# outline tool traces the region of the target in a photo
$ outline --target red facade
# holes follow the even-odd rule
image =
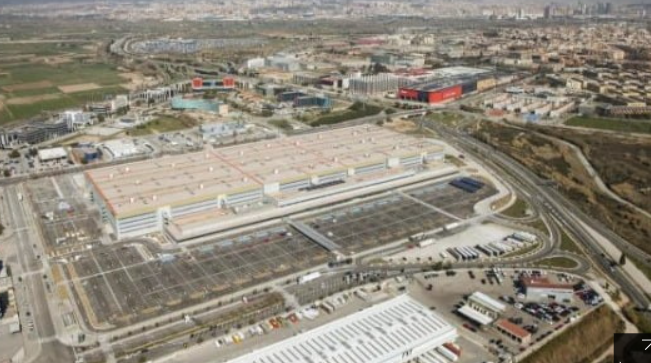
[[[439,103],[447,100],[454,99],[461,97],[462,93],[462,89],[460,85],[449,87],[435,91],[429,92],[428,101],[430,104],[435,103]]]
[[[226,87],[233,87],[235,86],[235,82],[234,78],[230,77],[226,77],[224,78],[223,79],[223,86]]]
[[[413,89],[404,88],[400,88],[399,91],[398,96],[400,99],[417,100],[418,96],[418,91]]]
[[[192,79],[192,88],[195,89],[199,89],[203,88],[203,79],[199,77],[197,77]]]

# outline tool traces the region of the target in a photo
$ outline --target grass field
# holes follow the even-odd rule
[[[122,87],[118,86],[109,86],[94,90],[78,92],[68,94],[68,96],[80,103],[91,102],[96,102],[103,101],[107,96],[111,96],[128,93],[128,91]]]
[[[0,56],[28,54],[33,54],[39,56],[47,56],[56,55],[64,53],[68,53],[81,54],[89,52],[88,50],[84,49],[84,46],[90,43],[60,43],[4,43],[0,45]]]
[[[551,268],[555,268],[572,269],[578,267],[577,262],[571,259],[564,257],[552,257],[544,259],[537,262],[537,265],[546,267]]]
[[[514,204],[501,213],[506,216],[514,218],[522,218],[527,217],[527,210],[529,209],[529,205],[522,199],[518,198]]]
[[[15,66],[4,66],[2,71],[10,74],[6,77],[0,78],[0,87],[5,86],[44,81],[49,81],[54,85],[64,85],[88,83],[92,82],[104,86],[116,85],[125,82],[118,74],[116,67],[106,64],[67,63],[58,65],[30,64],[23,64]]]
[[[519,361],[523,363],[552,363],[571,362],[575,363],[590,362],[597,358],[612,345],[614,333],[623,331],[624,325],[620,318],[611,310],[607,306],[603,305],[594,311],[583,317],[581,321],[553,339],[548,343],[524,359]]]
[[[626,132],[643,133],[651,133],[651,120],[640,120],[618,119],[593,117],[577,116],[566,121],[566,126],[573,126],[598,129],[607,130]]]
[[[0,123],[32,118],[45,111],[56,111],[67,108],[81,106],[87,102],[100,101],[104,100],[107,96],[126,93],[125,89],[118,85],[126,81],[119,76],[116,68],[107,64],[87,64],[76,63],[52,66],[40,64],[24,64],[17,66],[3,67],[3,72],[7,72],[8,76],[0,77],[0,88],[5,87],[4,93],[7,97],[7,103],[13,98],[33,97],[44,95],[58,95],[57,99],[35,101],[29,104],[5,104],[6,109],[0,112]],[[85,83],[95,83],[103,88],[99,89],[65,94],[56,86],[67,85],[76,85]]]
[[[56,94],[60,93],[59,89],[55,87],[47,87],[43,88],[30,89],[20,90],[15,90],[8,93],[8,96],[11,98],[28,97],[49,94]]]
[[[0,123],[16,120],[32,118],[44,111],[52,111],[77,106],[79,102],[67,97],[62,97],[62,98],[51,100],[46,100],[24,105],[5,105],[8,111],[4,115],[0,115]],[[6,119],[2,117],[7,117]]]
[[[561,230],[561,243],[560,248],[561,250],[581,255],[583,253],[576,243],[565,231],[566,230]]]
[[[159,134],[171,132],[189,128],[196,126],[196,120],[182,116],[178,118],[169,116],[161,116],[143,125],[140,125],[128,132],[129,136],[144,136],[154,134]]]
[[[309,123],[313,126],[331,125],[355,119],[379,114],[383,110],[380,107],[372,105],[367,105],[359,103],[355,103],[346,110],[329,113],[318,118]]]

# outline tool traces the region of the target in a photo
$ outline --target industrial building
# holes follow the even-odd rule
[[[218,138],[228,137],[246,132],[248,128],[246,124],[242,122],[234,121],[229,122],[204,124],[199,127],[199,132],[201,135],[203,141],[210,141],[214,139],[220,139]]]
[[[524,277],[520,279],[520,283],[524,291],[527,300],[534,301],[546,301],[550,300],[563,301],[571,301],[574,296],[574,287],[572,284],[562,283],[555,283],[550,281],[549,278],[543,277]]]
[[[40,143],[56,137],[66,135],[72,131],[65,120],[57,119],[58,120],[46,121],[38,121],[14,128],[8,129],[0,129],[0,148],[11,148],[26,144],[32,145]]]
[[[231,91],[235,89],[235,79],[232,77],[225,77],[220,80],[207,80],[200,77],[194,77],[191,82],[192,90],[196,92],[213,91]]]
[[[228,105],[224,103],[213,100],[198,98],[189,98],[178,96],[172,99],[171,104],[171,108],[174,110],[197,110],[202,111],[213,112],[218,114],[222,116],[228,116]]]
[[[86,171],[85,175],[93,199],[99,206],[105,221],[110,224],[118,237],[137,236],[160,231],[176,219],[196,214],[213,218],[236,206],[268,202],[279,208],[308,201],[328,199],[337,193],[356,190],[404,179],[410,180],[418,174],[426,174],[441,166],[444,155],[442,146],[432,141],[399,134],[377,126],[364,125],[259,142],[156,159]],[[121,151],[109,149],[109,154]]]
[[[390,92],[394,92],[399,88],[407,85],[411,83],[408,79],[388,73],[381,73],[381,74],[366,76],[361,76],[358,78],[352,78],[349,82],[349,91],[354,94],[359,94],[370,95]]]
[[[506,311],[506,306],[500,302],[481,292],[476,292],[469,296],[467,303],[457,310],[463,316],[481,325],[488,325],[501,316]]]
[[[498,331],[507,336],[511,339],[517,342],[522,345],[528,345],[531,341],[531,333],[519,326],[505,319],[501,319],[495,323],[495,327]]]
[[[351,315],[255,351],[230,361],[227,363],[304,363],[327,362],[356,363],[401,363],[410,361],[425,354],[439,354],[436,349],[456,339],[458,334],[455,328],[429,309],[406,295],[402,295]],[[442,362],[444,356],[439,356]]]
[[[303,92],[297,91],[290,91],[278,94],[277,99],[279,102],[283,102],[290,103],[296,108],[315,108],[328,109],[332,108],[332,101],[329,97],[316,95],[309,95]]]
[[[474,92],[481,91],[494,87],[497,83],[495,76],[490,71],[482,69],[463,67],[449,67],[436,70],[431,74],[426,77],[424,81],[404,87],[401,87],[398,92],[398,98],[405,100],[434,104],[456,99],[460,97]]]

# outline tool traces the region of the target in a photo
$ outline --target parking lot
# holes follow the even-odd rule
[[[481,344],[482,349],[496,361],[514,355],[547,338],[590,310],[593,306],[583,301],[578,294],[569,302],[555,301],[526,301],[523,295],[520,295],[515,281],[521,272],[517,270],[504,270],[504,277],[498,281],[491,270],[475,269],[450,273],[441,272],[420,274],[416,278],[416,283],[410,286],[410,292],[426,303],[437,307],[437,311],[458,327],[460,334],[469,340]],[[481,327],[456,312],[464,304],[467,297],[475,291],[480,291],[502,302],[507,308],[500,317],[531,333],[531,342],[522,345],[511,339],[493,327]],[[580,280],[569,277],[568,281],[579,284]]]
[[[227,295],[240,290],[309,269],[334,259],[334,255],[283,222],[277,225],[230,236],[217,238],[204,243],[167,250],[163,250],[146,240],[107,246],[93,244],[93,249],[81,248],[93,242],[96,236],[85,231],[79,236],[90,236],[76,243],[76,248],[55,247],[59,256],[65,250],[67,263],[63,265],[68,281],[74,288],[77,300],[84,309],[87,321],[96,326],[123,326]],[[473,204],[494,192],[489,186],[477,193],[465,193],[443,182],[409,190],[414,196],[410,197],[398,193],[353,204],[308,217],[308,222],[316,230],[330,238],[347,252],[357,252],[388,244],[421,232],[436,229],[460,219],[449,215],[450,211],[466,216],[473,215]],[[40,181],[37,198],[40,211],[52,209],[61,194],[65,197],[70,194],[74,183],[71,179],[59,180],[47,179]],[[51,235],[50,241],[63,241],[61,232],[74,227],[81,221],[97,219],[75,214],[85,209],[77,207],[78,200],[72,198],[73,208],[51,222],[44,219],[44,230]],[[424,198],[428,201],[421,204],[415,197]]]
[[[59,257],[94,246],[98,245],[101,234],[101,228],[99,212],[89,207],[82,194],[79,193],[80,185],[70,176],[60,176],[34,180],[27,186],[35,212],[39,215],[38,219],[46,244],[47,254],[52,257]]]
[[[122,326],[195,304],[319,265],[327,262],[329,256],[327,252],[301,235],[291,231],[281,225],[228,238],[224,238],[194,246],[171,251],[162,251],[147,242],[130,243],[107,247],[101,247],[79,253],[72,258],[74,262],[67,265],[68,277],[74,283],[86,309],[92,309],[89,317],[96,324],[108,323],[117,326]]]
[[[451,186],[446,183],[435,183],[412,189],[405,192],[410,198],[399,193],[339,208],[304,219],[305,223],[341,247],[344,253],[354,253],[381,246],[403,239],[416,234],[434,230],[474,215],[473,207],[477,202],[486,198],[495,193],[495,189],[487,186],[476,193],[468,193]]]

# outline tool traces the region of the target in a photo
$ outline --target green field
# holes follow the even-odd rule
[[[8,76],[0,78],[0,87],[14,85],[44,81],[50,81],[54,86],[90,83],[95,83],[105,86],[115,85],[126,82],[117,74],[119,73],[115,67],[107,64],[87,64],[76,62],[56,65],[32,64],[24,64],[13,66],[4,66],[1,71],[9,73]]]
[[[28,54],[33,54],[39,56],[49,56],[67,53],[81,54],[90,52],[82,47],[90,43],[63,43],[6,43],[0,44],[0,56],[4,56]]]
[[[58,99],[41,101],[25,105],[5,105],[7,112],[0,114],[0,123],[16,120],[32,118],[44,111],[53,111],[78,106],[78,102],[68,97],[63,97]]]
[[[619,119],[581,116],[577,116],[570,119],[565,122],[565,125],[572,126],[608,130],[625,132],[644,133],[651,133],[651,120],[641,120]]]
[[[379,114],[383,110],[380,107],[372,105],[367,105],[360,103],[355,103],[346,110],[336,112],[328,113],[315,120],[308,122],[313,126],[331,125],[355,119]]]
[[[572,269],[578,267],[577,262],[571,259],[564,257],[552,257],[550,258],[542,259],[536,263],[537,265],[550,268],[555,268]]]
[[[129,136],[144,136],[154,134],[159,134],[171,132],[189,128],[196,126],[196,121],[188,117],[182,116],[178,118],[170,116],[161,116],[143,125],[142,124],[127,132]]]
[[[46,88],[27,89],[23,90],[19,90],[13,91],[8,93],[9,98],[14,98],[27,97],[43,95],[48,94],[56,94],[61,93],[59,89],[55,87],[44,87]]]
[[[124,78],[119,77],[117,69],[113,66],[106,64],[93,64],[72,63],[59,65],[23,64],[16,66],[6,66],[2,68],[2,72],[7,72],[8,76],[0,77],[0,87],[15,86],[46,81],[52,84],[45,83],[42,87],[16,90],[1,90],[7,99],[38,96],[53,94],[58,95],[58,99],[38,101],[25,105],[12,105],[5,103],[5,109],[0,112],[0,123],[8,122],[36,117],[43,111],[56,111],[67,108],[81,106],[89,102],[98,102],[104,100],[108,96],[126,93],[127,90],[118,85],[125,82]],[[56,86],[66,85],[83,84],[86,83],[96,83],[103,88],[67,94],[62,93]]]
[[[109,86],[94,90],[72,93],[68,94],[69,97],[81,103],[92,102],[96,102],[103,101],[107,96],[111,96],[128,93],[128,90],[122,87],[118,86]]]
[[[529,210],[529,206],[526,201],[522,200],[523,199],[517,198],[514,204],[501,213],[506,216],[514,218],[523,218],[528,216],[527,211]]]

